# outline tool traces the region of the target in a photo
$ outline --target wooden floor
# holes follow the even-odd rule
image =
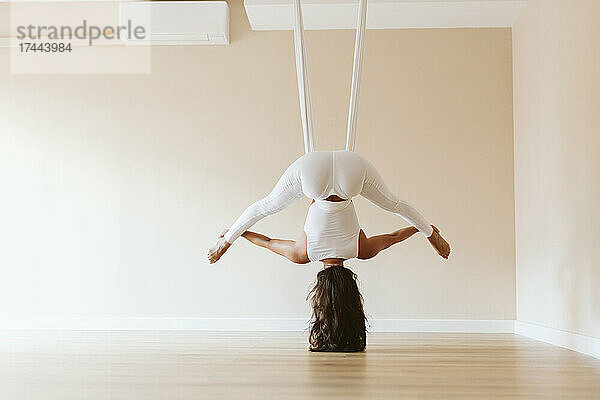
[[[0,333],[0,400],[48,400],[195,399],[525,399],[600,399],[600,360],[513,335],[447,334],[370,334],[367,352],[355,354],[308,353],[305,333],[208,333],[204,332],[32,333]]]

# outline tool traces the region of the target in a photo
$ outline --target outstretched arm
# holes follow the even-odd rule
[[[247,208],[234,223],[224,236],[220,237],[216,244],[208,250],[208,257],[211,264],[218,261],[236,239],[244,232],[257,222],[267,216],[280,211],[287,207],[295,201],[303,196],[302,187],[298,165],[298,161],[289,166],[277,183],[272,191],[264,198],[254,203]]]
[[[417,228],[412,226],[410,227],[403,228],[389,234],[385,234],[369,237],[367,237],[362,229],[361,230],[359,236],[359,248],[358,259],[369,259],[375,257],[380,252],[388,248],[409,238],[418,232]]]
[[[272,239],[264,235],[246,230],[241,236],[257,246],[265,248],[273,252],[286,258],[294,263],[301,264],[305,264],[309,262],[307,254],[305,235],[304,233],[304,240],[295,241],[291,240]]]

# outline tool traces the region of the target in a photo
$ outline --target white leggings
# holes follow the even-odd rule
[[[224,237],[227,242],[232,243],[244,232],[261,219],[282,210],[304,195],[310,199],[323,200],[332,195],[336,195],[343,199],[351,199],[357,195],[361,195],[383,209],[402,217],[427,237],[432,235],[433,229],[424,217],[413,207],[399,198],[389,190],[373,165],[356,153],[349,151],[314,151],[306,154],[291,164],[281,177],[269,195],[249,206],[235,222]]]

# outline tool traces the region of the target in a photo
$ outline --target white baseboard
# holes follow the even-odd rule
[[[371,327],[370,331],[375,332],[427,332],[450,333],[514,333],[514,320],[468,320],[446,319],[374,319],[369,321]]]
[[[573,333],[520,321],[515,321],[515,329],[514,333],[523,336],[557,346],[565,348],[600,359],[600,339],[588,336]]]
[[[24,319],[5,324],[4,329],[17,330],[92,330],[107,331],[116,330],[147,331],[196,330],[205,331],[209,330],[216,331],[302,331],[308,327],[308,318],[171,318],[167,317],[163,318],[65,318],[55,317],[53,318],[38,318]]]
[[[308,318],[38,318],[36,319],[25,319],[4,324],[3,329],[18,330],[165,330],[204,330],[227,331],[302,331],[308,328]],[[478,320],[412,319],[369,319],[369,332],[419,332],[464,333],[514,333],[514,320]]]

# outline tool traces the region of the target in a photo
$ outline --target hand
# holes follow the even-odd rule
[[[428,239],[431,244],[441,257],[448,259],[451,250],[450,246],[446,240],[440,235],[439,229],[432,225],[433,233]]]
[[[208,250],[207,255],[210,265],[218,261],[228,249],[232,245],[224,239],[224,235],[226,231],[224,231],[219,237],[216,243]]]

